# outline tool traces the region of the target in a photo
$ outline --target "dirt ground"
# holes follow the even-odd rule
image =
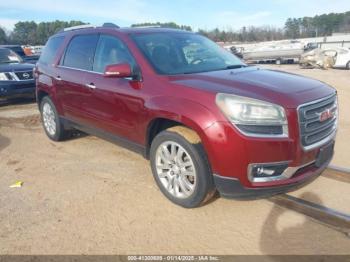
[[[343,234],[302,215],[277,206],[267,200],[237,201],[218,198],[204,207],[189,210],[173,205],[161,193],[153,180],[148,161],[136,154],[110,143],[91,136],[80,137],[59,143],[52,142],[45,135],[41,127],[35,104],[0,105],[0,254],[218,254],[350,254],[350,237]],[[341,116],[336,155],[334,160],[335,164],[350,166],[349,159],[346,155],[350,129],[350,121],[346,114],[350,113],[350,72],[342,71],[299,70],[296,66],[282,66],[278,69],[309,75],[327,82],[338,88],[341,111]],[[317,181],[294,193],[300,197],[349,213],[349,184],[320,177]],[[19,180],[24,182],[22,188],[9,188],[9,186]],[[338,195],[344,191],[340,202]]]

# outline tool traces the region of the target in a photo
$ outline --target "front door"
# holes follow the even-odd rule
[[[137,64],[126,46],[121,40],[114,36],[101,34],[97,46],[94,59],[93,72],[87,73],[86,79],[87,83],[94,87],[93,94],[89,100],[90,104],[87,108],[87,113],[95,118],[95,126],[108,132],[126,138],[140,144],[138,131],[139,131],[138,125],[144,103],[141,93],[142,89],[135,88],[131,79],[123,78],[111,78],[102,76],[106,66],[112,64],[129,63],[133,69]]]

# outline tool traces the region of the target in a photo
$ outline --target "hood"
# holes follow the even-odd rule
[[[204,90],[208,92],[219,93],[226,93],[249,97],[281,105],[287,107],[294,108],[301,104],[325,97],[336,92],[333,88],[320,81],[293,74],[272,70],[266,70],[255,67],[248,67],[239,69],[218,71],[195,74],[176,76],[169,77],[171,82],[185,86]]]
[[[11,63],[7,64],[0,64],[0,72],[11,72],[28,71],[32,71],[34,67],[34,65],[33,64],[23,63]]]

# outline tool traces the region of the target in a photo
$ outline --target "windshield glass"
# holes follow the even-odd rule
[[[188,33],[151,33],[149,34],[133,34],[132,37],[135,42],[146,58],[157,72],[161,74],[171,75],[196,73],[221,70],[238,68],[247,66],[239,59],[235,56],[207,38],[200,35]]]
[[[9,63],[18,63],[22,62],[21,58],[16,54],[12,51],[8,49],[0,49],[0,64]]]

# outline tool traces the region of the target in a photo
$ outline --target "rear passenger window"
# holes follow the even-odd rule
[[[132,69],[135,65],[134,60],[128,49],[124,43],[116,37],[108,35],[101,35],[97,46],[94,61],[93,71],[98,72],[104,72],[106,66],[108,65],[115,64],[126,63],[130,64]]]
[[[67,48],[63,62],[63,66],[74,68],[91,71],[92,70],[94,54],[98,39],[98,35],[78,35],[73,38],[70,42]]]
[[[59,36],[61,37],[54,37],[49,39],[45,46],[41,55],[40,56],[39,62],[45,63],[46,64],[50,64],[54,62],[54,59],[57,53],[58,48],[59,48],[62,43],[64,39],[64,36]]]

